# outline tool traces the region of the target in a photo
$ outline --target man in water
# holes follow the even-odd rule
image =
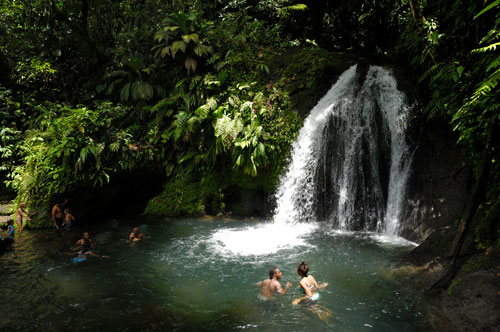
[[[134,242],[146,239],[145,238],[145,235],[139,232],[139,228],[137,227],[136,226],[133,230],[133,231],[129,236],[129,240],[133,242]]]
[[[281,270],[276,267],[272,267],[269,272],[269,279],[266,279],[256,284],[256,286],[260,288],[260,294],[267,298],[272,298],[275,294],[277,292],[284,295],[288,292],[286,291],[293,285],[289,282],[287,282],[285,289],[282,289],[281,285],[279,281],[282,277]]]
[[[52,211],[52,219],[54,227],[59,231],[61,230],[63,222],[63,212],[64,206],[68,203],[68,199],[66,199],[62,202],[59,201],[59,202],[53,206]]]

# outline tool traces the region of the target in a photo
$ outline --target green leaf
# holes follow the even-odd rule
[[[498,6],[500,4],[500,0],[496,0],[481,11],[475,16],[474,15],[474,19],[476,19],[480,16],[486,12],[490,10],[496,6]]]
[[[149,99],[153,97],[153,90],[152,86],[148,83],[144,82],[141,82],[138,86],[138,91],[140,99]]]
[[[121,90],[120,95],[120,99],[123,101],[127,101],[129,97],[130,93],[130,82],[126,84],[125,85]]]
[[[161,54],[161,57],[165,57],[166,55],[170,55],[171,53],[171,47],[169,46],[165,47],[161,50],[160,56]]]
[[[185,53],[186,45],[183,41],[176,41],[172,43],[171,48],[172,57],[174,58],[179,49],[180,50],[184,53]]]
[[[227,70],[223,70],[218,73],[218,78],[219,84],[217,85],[223,85],[227,78],[228,74]]]
[[[182,37],[183,41],[187,44],[188,43],[191,41],[198,43],[199,37],[200,36],[196,33],[191,34],[187,35],[182,35]]]

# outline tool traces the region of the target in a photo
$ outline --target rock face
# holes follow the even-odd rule
[[[465,202],[471,176],[471,170],[462,166],[463,158],[456,143],[457,138],[443,121],[433,120],[422,129],[421,134],[415,136],[416,149],[414,153],[410,176],[407,187],[406,207],[403,219],[402,237],[421,243],[433,231],[453,223],[462,216],[465,206]]]

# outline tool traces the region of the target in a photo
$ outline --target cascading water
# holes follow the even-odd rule
[[[398,235],[402,206],[411,158],[405,136],[407,118],[410,108],[405,102],[405,96],[397,88],[397,83],[389,70],[376,66],[370,66],[367,71],[363,83],[359,84],[361,76],[355,65],[343,73],[337,82],[312,110],[305,122],[292,149],[291,163],[277,193],[277,207],[273,221],[278,224],[285,224],[315,221],[325,221],[332,222],[334,227],[345,230],[377,231],[389,235]]]
[[[216,250],[230,256],[239,255],[262,255],[271,254],[283,249],[309,244],[304,239],[315,230],[322,220],[340,230],[377,232],[392,237],[398,235],[402,206],[411,158],[405,137],[406,122],[410,108],[405,102],[405,97],[397,88],[396,80],[387,69],[371,65],[367,70],[353,66],[342,74],[337,82],[310,112],[292,148],[291,161],[277,192],[277,207],[272,222],[241,228],[221,229],[214,233],[209,242],[213,243]]]

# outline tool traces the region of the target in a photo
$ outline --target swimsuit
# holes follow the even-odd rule
[[[80,254],[84,254],[89,251],[90,251],[91,244],[90,241],[86,240],[84,240],[84,241],[81,245],[81,249],[79,253]]]
[[[61,227],[63,222],[62,217],[56,217],[55,220],[56,225],[56,229],[58,229],[58,231]]]
[[[15,234],[15,228],[11,225],[9,225],[8,228],[8,235],[10,236],[14,236]]]
[[[315,292],[317,293],[313,293],[313,295],[308,299],[312,300],[316,300],[319,299],[319,293]],[[309,283],[306,277],[305,282],[306,284],[309,289],[311,290],[315,288],[314,285],[309,285]],[[305,290],[303,289],[304,290],[304,294],[307,294]],[[300,286],[301,288],[303,287],[301,286]]]

